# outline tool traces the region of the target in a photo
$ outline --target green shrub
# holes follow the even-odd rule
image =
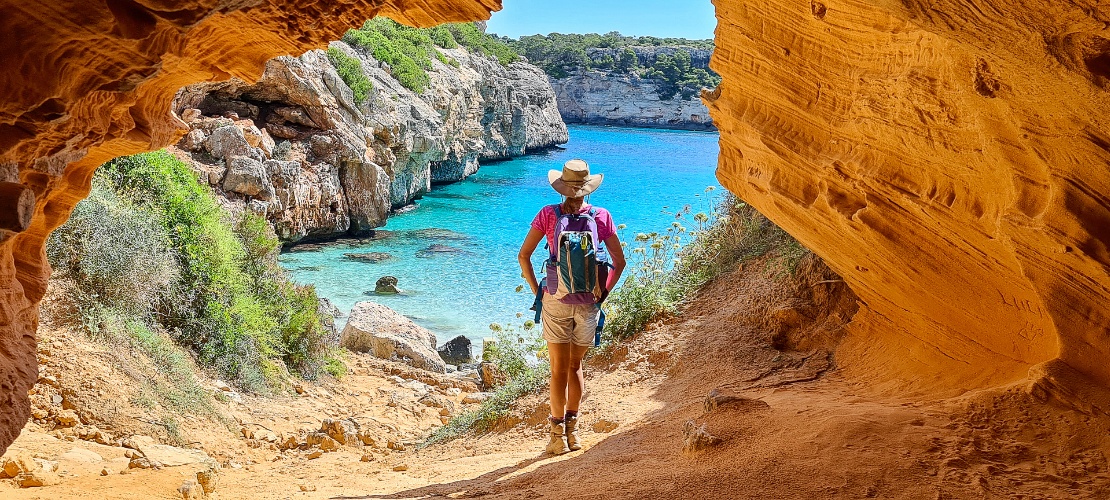
[[[149,213],[115,192],[101,178],[96,177],[88,198],[76,206],[68,222],[57,229],[47,241],[46,251],[56,279],[67,280],[71,285],[68,296],[75,304],[80,315],[103,307],[114,309],[135,316],[147,317],[173,296],[181,273],[169,233]],[[72,322],[90,323],[94,318],[66,318]]]
[[[474,52],[495,57],[502,65],[506,66],[519,59],[519,55],[506,41],[483,32],[475,23],[455,23],[445,25],[452,35],[454,40],[459,44]]]
[[[125,321],[167,330],[176,342],[195,351],[201,364],[214,368],[222,375],[248,390],[265,391],[281,385],[289,367],[308,377],[317,376],[328,362],[327,335],[314,289],[291,284],[276,262],[278,243],[267,222],[251,213],[236,219],[222,209],[207,186],[201,184],[188,167],[164,151],[114,159],[100,168],[94,178],[94,195],[77,206],[75,214],[48,242],[49,256],[60,277],[73,283],[79,316],[98,319],[105,310],[124,315]],[[95,328],[101,320],[81,322]]]
[[[736,268],[737,264],[768,255],[772,256],[771,268],[784,273],[793,273],[798,262],[809,252],[788,234],[746,203],[726,193],[712,210],[693,213],[689,205],[676,214],[676,220],[665,233],[638,234],[630,242],[622,240],[622,245],[630,249],[626,274],[620,286],[611,293],[604,306],[608,314],[602,341],[609,345],[635,335],[653,321],[677,311],[679,305],[709,281]]]
[[[443,427],[436,430],[421,446],[448,441],[469,433],[488,431],[502,418],[508,414],[517,400],[524,396],[537,393],[547,387],[550,375],[550,366],[543,355],[546,345],[536,332],[534,321],[528,320],[519,328],[494,324],[490,326],[496,341],[483,354],[483,360],[493,362],[508,378],[508,382],[497,389],[491,397],[484,401],[478,409],[456,416]]]
[[[355,103],[362,104],[368,99],[373,88],[372,84],[363,72],[362,64],[358,59],[348,56],[341,51],[335,48],[328,48],[326,52],[329,59],[332,64],[341,78],[353,92]]]
[[[453,49],[459,47],[450,29],[442,25],[430,29],[428,33],[433,43],[442,48],[449,49]]]
[[[394,78],[405,87],[417,93],[423,93],[430,81],[426,71],[433,69],[432,58],[455,67],[459,66],[458,62],[441,54],[436,47],[451,49],[462,45],[471,51],[496,57],[501,64],[507,65],[519,58],[516,52],[503,41],[480,31],[474,23],[449,24],[426,29],[405,26],[385,17],[378,17],[365,22],[361,28],[348,31],[343,38],[344,42],[367,51],[376,59],[388,65]]]

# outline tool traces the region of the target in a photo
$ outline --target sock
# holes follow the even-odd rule
[[[557,424],[561,424],[565,422],[565,418],[558,418],[551,416],[549,416],[549,420],[553,423]]]
[[[574,411],[568,410],[565,413],[564,420],[576,419],[578,415],[578,411]]]

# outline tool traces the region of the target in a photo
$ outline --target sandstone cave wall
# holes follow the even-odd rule
[[[433,58],[429,85],[420,95],[404,87],[368,51],[335,41],[329,46],[358,61],[373,87],[366,101],[358,103],[322,50],[313,50],[299,57],[284,56],[269,61],[259,82],[234,81],[191,85],[180,92],[174,106],[191,130],[176,146],[177,155],[192,165],[236,210],[248,209],[266,217],[284,242],[335,237],[346,233],[361,234],[384,224],[390,210],[408,204],[431,189],[431,184],[460,181],[478,170],[480,161],[506,159],[569,141],[568,131],[559,114],[554,93],[541,69],[521,61],[504,66],[491,57],[472,53],[463,48],[440,49],[451,65]]]
[[[185,124],[171,113],[171,103],[177,90],[192,83],[236,78],[257,81],[267,60],[281,55],[302,53],[337,39],[347,30],[381,13],[411,25],[430,26],[438,23],[485,19],[502,5],[500,0],[357,0],[337,2],[274,0],[149,0],[141,2],[26,2],[4,0],[0,2],[0,69],[0,93],[5,96],[0,105],[0,184],[2,213],[16,214],[20,192],[33,192],[33,209],[27,219],[4,216],[0,238],[0,413],[0,452],[6,449],[29,417],[27,390],[36,382],[35,338],[39,302],[44,293],[49,272],[43,249],[47,234],[65,221],[75,204],[87,195],[94,168],[113,157],[156,149],[172,143],[185,131]]]
[[[1023,380],[1033,364],[1060,359],[1034,371],[1052,378],[1069,373],[1102,387],[1110,385],[1110,151],[1110,3],[1092,1],[831,0],[754,2],[715,0],[719,22],[713,67],[725,80],[718,93],[705,96],[721,134],[720,181],[818,253],[856,292],[864,304],[837,356],[841,367],[887,391],[954,391]],[[1052,385],[1058,380],[1033,380],[1033,384]]]

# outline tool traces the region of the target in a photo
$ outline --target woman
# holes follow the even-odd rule
[[[554,190],[563,196],[562,204],[544,206],[536,216],[518,254],[522,274],[534,294],[541,292],[530,258],[541,240],[546,237],[549,249],[557,249],[555,231],[561,215],[591,215],[596,224],[596,237],[603,242],[611,258],[613,268],[601,288],[599,297],[591,303],[578,300],[559,299],[549,293],[543,294],[541,322],[544,338],[547,342],[551,369],[550,392],[550,417],[551,439],[546,449],[549,453],[558,454],[580,449],[576,432],[577,417],[583,390],[582,360],[589,347],[593,345],[595,330],[598,323],[600,303],[619,279],[625,267],[625,260],[612,218],[607,210],[586,204],[585,198],[601,185],[603,174],[590,175],[588,163],[578,158],[565,163],[561,172],[553,170],[549,172],[549,182]],[[549,281],[545,291],[553,292]]]

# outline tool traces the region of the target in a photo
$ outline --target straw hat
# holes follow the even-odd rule
[[[564,196],[575,198],[583,197],[595,191],[603,181],[603,174],[590,174],[589,165],[582,159],[572,159],[564,164],[562,171],[550,170],[548,176],[552,188]]]

